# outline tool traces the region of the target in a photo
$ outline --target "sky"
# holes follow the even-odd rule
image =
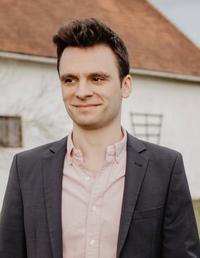
[[[200,0],[150,0],[148,1],[152,4],[171,21],[177,27],[200,48]]]

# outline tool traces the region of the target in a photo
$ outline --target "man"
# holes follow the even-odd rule
[[[61,27],[54,39],[58,53],[57,67],[61,84],[63,100],[67,111],[73,122],[73,129],[69,136],[57,142],[52,143],[15,155],[11,169],[3,206],[0,225],[0,258],[7,258],[155,258],[200,258],[200,247],[196,224],[181,154],[172,150],[139,140],[127,133],[121,126],[121,109],[122,99],[128,97],[131,92],[132,79],[129,73],[129,66],[127,50],[121,39],[109,27],[94,19],[86,19],[72,22],[67,26]]]

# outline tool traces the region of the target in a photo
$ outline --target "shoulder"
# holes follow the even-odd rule
[[[57,141],[52,142],[39,146],[17,153],[16,156],[19,159],[30,159],[34,160],[42,157],[49,154],[49,152],[53,152],[60,148],[64,146],[66,146],[67,142],[67,137],[65,137]]]
[[[41,168],[43,163],[42,163],[46,158],[53,157],[54,153],[57,153],[57,155],[63,156],[66,151],[67,143],[67,137],[64,137],[63,139],[39,146],[22,152],[16,154],[14,158],[17,170],[20,177],[21,178],[26,178],[36,173],[36,174],[40,174]]]
[[[176,150],[163,146],[145,141],[139,139],[129,134],[128,135],[128,139],[127,144],[131,146],[132,146],[133,149],[135,149],[144,156],[149,158],[150,160],[167,162],[168,161],[174,161],[180,156],[182,156],[181,153]]]
[[[183,173],[184,175],[184,165],[181,153],[173,149],[162,146],[145,141],[138,139],[133,136],[129,135],[127,145],[129,145],[128,149],[127,147],[128,153],[128,157],[132,158],[134,159],[136,154],[141,160],[145,159],[148,165],[148,174],[152,178],[156,178],[156,180],[161,179],[160,185],[164,181],[168,181],[172,174],[176,173],[177,171]],[[136,149],[136,153],[134,155],[134,153]]]

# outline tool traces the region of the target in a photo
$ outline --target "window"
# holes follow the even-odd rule
[[[162,120],[162,115],[160,114],[139,113],[138,113],[130,113],[131,118],[131,122],[133,130],[134,135],[139,138],[158,144],[160,141],[161,130]]]
[[[17,116],[0,116],[0,147],[22,147],[22,134],[21,117]]]

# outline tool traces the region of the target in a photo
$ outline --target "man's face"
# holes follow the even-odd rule
[[[67,47],[63,53],[60,62],[60,76],[63,98],[66,110],[76,126],[83,128],[92,130],[108,126],[113,123],[120,123],[121,109],[122,97],[128,97],[131,90],[131,79],[130,75],[124,78],[123,82],[121,83],[119,78],[119,74],[116,57],[112,51],[108,46],[102,44],[92,47],[85,48],[71,47]]]

